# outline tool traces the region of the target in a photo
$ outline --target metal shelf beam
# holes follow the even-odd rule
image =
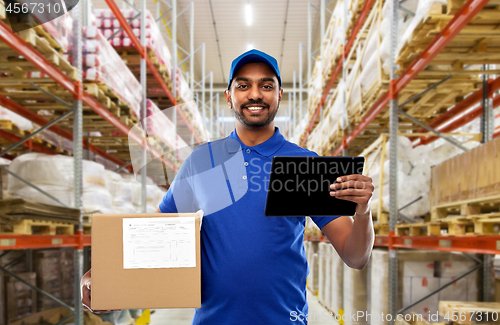
[[[376,236],[374,244],[375,247],[388,247],[391,245],[395,248],[416,249],[421,249],[447,251],[472,253],[487,254],[500,254],[500,235],[474,236],[390,236]],[[330,242],[326,236],[305,236],[306,241]],[[392,239],[392,244],[390,243]]]
[[[32,140],[29,140],[24,143],[21,145],[31,150],[35,150],[35,151],[51,155],[55,155],[59,153],[51,149],[32,142]],[[14,143],[20,142],[19,141],[23,139],[19,137],[7,132],[3,130],[0,130],[0,137]]]
[[[391,239],[392,237],[392,246],[396,248],[421,249],[460,252],[486,254],[500,254],[500,235],[494,235],[492,236],[391,236],[376,236],[374,246],[384,246],[389,247]]]
[[[81,245],[90,247],[91,241],[90,235],[84,235],[80,237],[79,235],[29,235],[7,234],[0,234],[0,249],[5,250],[35,249],[48,248],[73,247],[77,248]]]

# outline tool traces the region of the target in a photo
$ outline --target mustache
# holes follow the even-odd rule
[[[270,106],[269,104],[262,101],[251,101],[244,103],[239,107],[244,108],[251,105],[261,105],[265,107],[265,108],[269,108]]]

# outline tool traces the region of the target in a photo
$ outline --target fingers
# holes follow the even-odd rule
[[[355,202],[356,203],[359,205],[363,206],[367,206],[369,203],[371,199],[371,196],[365,196],[367,195],[362,196],[346,195],[345,195],[341,197],[338,197],[338,199]]]
[[[349,180],[349,181],[338,183],[331,184],[330,187],[331,190],[350,189],[365,189],[365,188],[373,190],[374,188],[373,184],[371,182],[357,181],[353,180]]]
[[[371,178],[363,175],[357,174],[351,174],[353,175],[349,175],[340,177],[337,178],[337,182],[344,182],[350,180],[355,180],[367,182],[371,182],[372,181]]]
[[[344,196],[371,196],[372,192],[371,190],[367,189],[361,189],[347,188],[349,189],[334,191],[330,191],[330,195],[335,197],[337,198],[341,198]]]

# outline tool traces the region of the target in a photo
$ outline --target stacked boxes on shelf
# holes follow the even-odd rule
[[[53,249],[36,251],[33,257],[33,263],[37,276],[37,287],[46,292],[59,299],[62,299],[62,287],[61,258],[61,250]],[[59,307],[58,303],[40,293],[37,293],[37,307],[38,311],[46,310],[52,308]]]
[[[500,190],[498,185],[500,181],[500,175],[498,168],[500,161],[500,137],[443,162],[433,167],[431,171],[431,184],[430,191],[431,217],[433,221],[453,222],[461,225],[467,233],[483,234],[500,234],[500,224],[498,220],[500,208]]]
[[[5,301],[6,311],[6,317],[5,319],[7,325],[16,320],[23,318],[36,312],[37,310],[37,304],[36,291],[32,289],[28,286],[12,277],[6,276],[5,279],[5,289],[6,297]],[[37,274],[33,272],[26,272],[24,273],[16,273],[20,278],[36,287]]]
[[[146,47],[148,54],[159,67],[160,72],[166,71],[169,77],[172,68],[171,63],[171,54],[159,29],[154,18],[148,9],[145,14]],[[99,28],[105,39],[109,40],[110,43],[115,49],[120,50],[134,49],[134,45],[126,33],[122,30],[119,22],[110,9],[97,9],[93,11],[95,18],[93,24]],[[136,37],[140,39],[140,28],[141,22],[138,14],[132,9],[123,9],[121,12],[131,27]]]
[[[61,279],[61,300],[65,303],[69,305],[73,305],[74,293],[74,248],[61,248],[60,250],[61,258],[60,256]]]
[[[315,288],[311,285],[312,277],[319,275],[318,286],[318,300],[326,309],[339,319],[344,314],[344,323],[352,325],[359,324],[386,325],[390,323],[381,315],[387,315],[389,311],[389,288],[388,249],[374,249],[371,258],[371,268],[366,267],[362,270],[351,269],[345,264],[330,243],[305,242],[310,272],[319,267],[318,271],[308,278],[308,287],[314,293]],[[427,295],[442,286],[452,281],[462,274],[475,267],[476,263],[466,256],[456,253],[435,251],[401,250],[398,254],[398,309],[405,307]],[[468,301],[477,301],[479,292],[478,285],[480,274],[476,271],[413,307],[410,311],[422,315],[423,319],[428,320],[431,314],[436,314],[438,310],[438,301],[443,300]],[[319,254],[310,250],[319,246]]]
[[[125,115],[133,114],[134,116],[139,117],[141,97],[141,89],[140,84],[113,48],[97,28],[91,26],[84,28],[83,39],[83,60],[84,78],[86,82],[103,83],[108,87],[117,95],[130,106],[132,112],[125,113]]]
[[[74,267],[73,260],[74,248],[63,248],[61,249],[48,249],[35,251],[33,255],[33,263],[36,274],[37,287],[59,299],[71,306],[74,302]],[[43,295],[38,292],[37,307],[38,311],[59,307],[58,303]]]

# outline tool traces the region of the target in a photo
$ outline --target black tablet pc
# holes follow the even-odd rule
[[[285,156],[273,156],[265,209],[265,216],[351,216],[355,215],[356,203],[340,199],[330,196],[330,185],[336,182],[337,177],[355,174],[362,174],[364,166],[364,157],[325,157],[313,156],[309,157]]]

